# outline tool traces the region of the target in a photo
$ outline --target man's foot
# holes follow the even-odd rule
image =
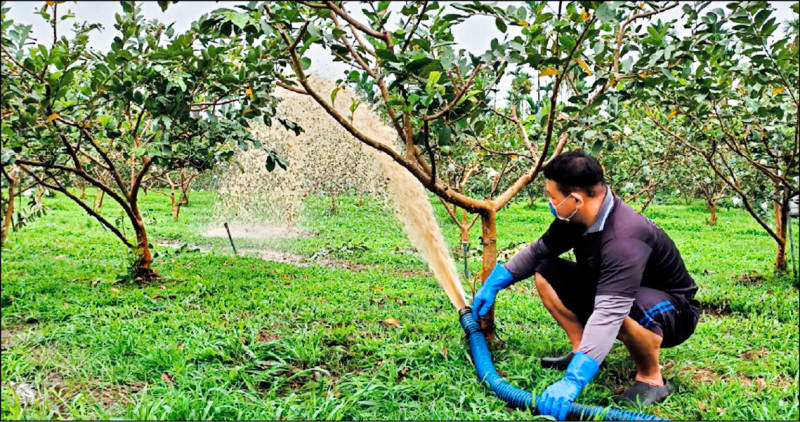
[[[641,381],[637,381],[623,393],[613,398],[616,403],[623,404],[647,406],[663,401],[668,396],[672,393],[672,388],[668,381],[664,380],[664,386],[658,386],[646,383]]]
[[[572,352],[567,353],[569,354],[559,357],[545,357],[541,358],[541,364],[542,368],[548,368],[560,370],[566,370],[575,354]]]

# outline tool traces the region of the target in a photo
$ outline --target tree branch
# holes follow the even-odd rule
[[[40,185],[53,190],[61,192],[86,211],[90,215],[94,217],[102,224],[111,231],[129,248],[133,248],[133,246],[117,228],[109,222],[101,215],[95,211],[76,196],[68,191],[67,189],[60,185],[57,186],[46,182],[40,178],[33,172],[22,165],[18,166],[34,178]]]
[[[447,112],[454,106],[458,103],[461,98],[472,84],[476,75],[480,72],[481,68],[480,62],[474,69],[472,74],[463,87],[458,93],[454,99],[443,108],[437,112],[431,115],[423,116],[423,120],[428,121],[437,119],[443,116]]]
[[[309,94],[324,110],[357,139],[367,145],[390,156],[394,161],[408,170],[425,185],[430,185],[430,189],[434,193],[445,198],[450,202],[458,205],[472,212],[487,212],[487,203],[460,194],[445,186],[438,184],[431,185],[430,180],[431,176],[427,175],[421,167],[402,157],[389,145],[375,140],[367,136],[352,125],[346,118],[341,115],[311,87],[302,68],[299,56],[294,48],[290,53],[293,68],[297,75],[299,82]],[[279,30],[280,36],[288,43],[289,38],[283,30]]]

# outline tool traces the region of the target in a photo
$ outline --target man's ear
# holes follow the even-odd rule
[[[580,203],[581,208],[585,203],[583,196],[584,195],[581,195],[576,192],[573,192],[569,195],[571,196],[575,199],[576,205],[577,208]]]

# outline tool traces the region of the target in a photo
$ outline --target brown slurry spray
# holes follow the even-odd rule
[[[404,168],[395,162],[387,155],[366,145],[358,143],[364,154],[371,158],[373,168],[368,171],[377,178],[383,178],[395,212],[411,242],[422,255],[454,307],[459,310],[466,307],[465,291],[458,277],[458,273],[441,231],[434,217],[433,208],[421,183]],[[358,100],[347,88],[341,87],[336,95],[334,106],[339,113],[351,120],[353,126],[368,137],[398,150],[397,135],[395,131],[381,120],[378,114],[365,104],[359,105],[354,112],[349,111],[353,102]],[[294,118],[299,113],[317,116],[317,123],[324,126],[320,128],[310,127],[303,127],[313,139],[318,129],[321,135],[329,131],[331,127],[342,128],[326,111],[309,96],[295,93],[286,93],[283,100],[292,104],[286,109],[291,111],[289,118]],[[329,101],[332,91],[337,88],[334,83],[320,77],[312,77],[309,82],[325,101]],[[316,142],[325,142],[323,138]],[[335,142],[335,138],[326,142]]]

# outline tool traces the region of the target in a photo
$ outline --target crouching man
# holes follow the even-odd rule
[[[687,271],[676,246],[661,228],[620,200],[604,182],[603,170],[597,160],[581,151],[572,151],[553,160],[544,171],[546,193],[555,219],[544,234],[504,264],[496,266],[474,298],[473,311],[477,317],[485,315],[494,302],[497,291],[534,275],[536,288],[544,305],[566,334],[573,350],[563,357],[542,359],[542,367],[566,370],[565,376],[544,391],[537,405],[539,412],[564,420],[570,405],[596,373],[617,338],[628,348],[636,367],[635,383],[614,399],[618,401],[648,405],[664,400],[672,392],[669,383],[662,377],[659,367],[659,350],[681,344],[693,334],[699,317],[699,303],[693,298],[698,288]],[[571,262],[558,256],[573,249],[576,262]]]

